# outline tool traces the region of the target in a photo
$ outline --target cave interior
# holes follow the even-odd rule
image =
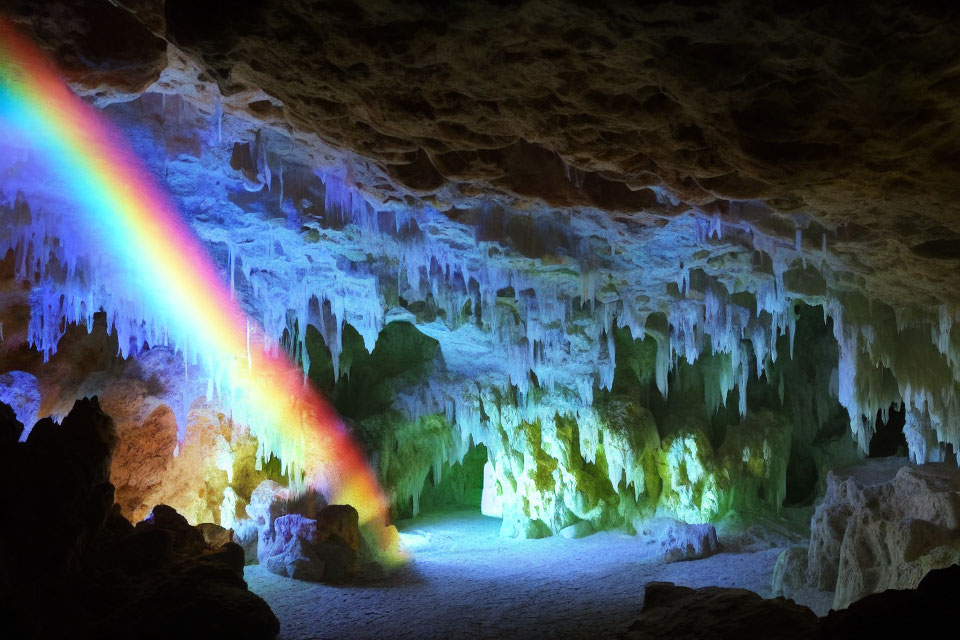
[[[0,554],[0,630],[21,638],[680,638],[897,637],[950,623],[960,585],[960,327],[960,11],[930,3],[637,2],[354,0],[0,0]]]

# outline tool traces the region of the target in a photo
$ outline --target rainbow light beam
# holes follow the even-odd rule
[[[312,386],[304,382],[302,371],[277,349],[250,349],[249,345],[263,330],[245,315],[221,279],[208,253],[119,133],[65,86],[52,62],[8,21],[0,17],[0,120],[4,135],[19,135],[63,183],[76,206],[90,252],[100,255],[98,264],[123,269],[124,277],[133,278],[143,293],[138,303],[147,322],[150,314],[162,319],[166,336],[191,336],[192,345],[178,344],[186,358],[189,350],[204,363],[237,421],[247,425],[259,441],[262,455],[274,454],[283,461],[293,482],[303,475],[305,483],[324,493],[331,502],[352,504],[359,511],[361,524],[371,523],[370,531],[379,532],[382,548],[391,547],[386,525],[387,503],[375,477],[338,415]]]

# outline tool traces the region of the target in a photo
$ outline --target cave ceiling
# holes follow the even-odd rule
[[[741,219],[792,247],[799,227],[803,249],[820,250],[824,239],[838,270],[849,272],[850,283],[886,300],[926,304],[958,300],[960,289],[954,273],[960,250],[957,165],[960,155],[958,33],[946,10],[922,9],[905,2],[791,4],[760,2],[682,3],[458,2],[251,2],[122,0],[7,4],[4,9],[56,57],[73,88],[99,104],[131,99],[148,90],[181,95],[211,110],[219,98],[223,109],[250,123],[307,143],[274,153],[314,154],[313,162],[348,166],[353,181],[371,201],[385,205],[427,203],[444,212],[491,201],[515,210],[602,210],[635,226],[654,225],[692,211],[736,225]],[[757,204],[742,215],[742,201]]]
[[[794,331],[794,301],[824,306],[841,353],[832,385],[864,447],[876,411],[901,400],[926,415],[920,431],[936,442],[960,442],[960,430],[940,428],[959,414],[960,331],[951,331],[960,309],[960,179],[960,35],[953,10],[893,1],[873,3],[674,2],[514,2],[119,0],[0,2],[0,10],[51,55],[73,90],[109,117],[167,189],[249,312],[273,340],[309,323],[321,332],[339,377],[344,321],[357,330],[370,350],[387,322],[407,319],[440,344],[444,390],[433,384],[397,401],[413,415],[440,410],[461,423],[478,424],[491,416],[482,389],[541,389],[567,397],[545,406],[591,407],[594,387],[612,388],[614,361],[613,323],[658,340],[656,384],[666,394],[667,370],[708,350],[725,356],[718,401],[776,357],[778,337]],[[33,209],[60,207],[69,196],[48,185],[40,189],[1,161],[6,196],[22,190]],[[297,358],[309,369],[303,345]]]

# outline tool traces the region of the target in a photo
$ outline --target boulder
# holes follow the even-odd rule
[[[249,565],[258,563],[258,544],[259,532],[255,521],[251,518],[247,518],[236,522],[233,531],[233,541],[240,545],[244,549],[245,564]]]
[[[279,575],[298,579],[331,582],[343,581],[353,573],[361,543],[358,512],[350,505],[326,505],[323,496],[311,489],[299,494],[272,481],[263,481],[252,493],[247,512],[257,530],[256,554],[258,562],[270,571]]]
[[[259,563],[273,573],[287,577],[303,580],[338,582],[347,578],[354,566],[359,545],[359,534],[356,509],[345,505],[333,505],[325,508],[317,521],[298,514],[289,514],[278,517],[274,522],[272,534],[261,536],[258,549]],[[330,526],[331,522],[344,525],[346,537],[356,540],[353,544],[338,533],[336,527]],[[353,530],[349,529],[350,514],[352,510]]]
[[[932,569],[948,566],[960,561],[960,472],[955,465],[934,463],[917,466],[902,466],[894,472],[898,461],[888,459],[877,462],[871,461],[861,467],[828,474],[827,490],[812,519],[807,576],[809,583],[817,588],[835,592],[833,608],[840,609],[867,595],[889,589],[904,589],[916,587],[924,575]],[[899,459],[900,464],[906,465],[906,459]]]
[[[222,547],[228,543],[233,541],[233,531],[212,523],[202,523],[195,526],[200,531],[207,545],[212,548],[218,548]]]
[[[658,582],[647,584],[642,613],[622,637],[628,640],[662,640],[677,638],[693,638],[711,640],[751,638],[782,640],[814,638],[825,640],[847,640],[854,638],[938,637],[954,625],[955,603],[960,591],[960,566],[955,565],[948,568],[933,570],[922,579],[916,589],[890,590],[867,596],[843,610],[834,610],[819,620],[810,609],[783,598],[765,599],[752,591],[717,587],[694,589]]]
[[[705,558],[717,554],[719,546],[716,530],[712,524],[689,524],[676,520],[663,518],[659,518],[635,525],[639,533],[658,547],[665,562],[672,562]]]
[[[258,550],[260,563],[273,573],[283,576],[302,580],[325,581],[338,581],[344,579],[355,560],[355,553],[345,541],[335,536],[322,539],[322,535],[318,533],[317,521],[305,518],[296,513],[278,517],[274,524],[275,532],[266,545],[261,545]]]
[[[783,598],[765,599],[752,591],[717,587],[694,589],[675,585],[671,583],[654,582],[647,585],[641,616],[629,628],[623,638],[630,640],[672,640],[676,638],[696,638],[700,640],[752,638],[763,638],[767,640],[798,640],[816,637],[819,623],[812,611]]]
[[[803,546],[794,546],[783,551],[778,557],[774,568],[772,582],[772,592],[774,596],[792,597],[795,591],[806,586],[806,576],[808,564],[808,548]]]
[[[328,505],[320,510],[317,516],[317,527],[318,535],[321,539],[326,540],[335,537],[346,543],[354,551],[359,551],[360,545],[359,516],[357,510],[349,505]]]
[[[954,565],[946,568],[932,570],[921,580],[915,589],[889,590],[869,595],[841,610],[832,610],[822,621],[822,637],[828,640],[848,640],[852,638],[872,638],[937,637],[949,632],[955,623],[957,597],[960,593],[960,566]]]

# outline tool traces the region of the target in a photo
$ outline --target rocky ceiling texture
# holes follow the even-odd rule
[[[411,418],[441,412],[467,440],[491,443],[490,428],[569,413],[579,416],[580,447],[589,462],[596,449],[595,391],[613,387],[617,326],[657,343],[646,374],[665,396],[677,361],[715,355],[704,403],[713,410],[739,387],[739,411],[747,413],[746,384],[770,372],[783,334],[793,341],[799,301],[822,306],[839,347],[820,386],[848,410],[852,433],[866,449],[877,412],[904,401],[912,456],[937,460],[947,443],[960,448],[960,330],[952,330],[960,309],[960,180],[960,19],[949,9],[914,8],[905,2],[822,4],[750,2],[351,2],[176,0],[79,0],[41,3],[0,1],[0,10],[52,55],[70,85],[122,129],[215,257],[246,308],[275,340],[301,332],[290,349],[309,370],[311,354],[301,328],[316,326],[332,356],[334,378],[350,371],[343,339],[348,324],[371,350],[386,323],[406,320],[438,342],[440,355],[430,381],[402,390],[394,406]],[[62,207],[68,195],[26,181],[3,162],[7,245],[70,253],[67,233],[55,242],[15,222],[15,210]],[[114,301],[105,307],[121,334],[120,347],[143,341],[142,318]],[[39,336],[22,319],[5,330],[52,351],[60,335]],[[59,282],[55,295],[90,296],[83,282]],[[61,306],[44,326],[81,319]],[[40,287],[40,278],[27,267],[18,275]],[[450,445],[449,459],[463,456],[465,444]]]

